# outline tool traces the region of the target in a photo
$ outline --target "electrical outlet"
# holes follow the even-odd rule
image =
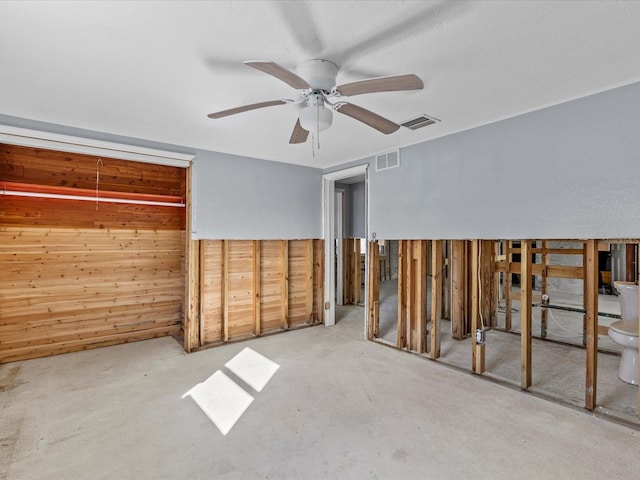
[[[482,329],[477,329],[475,333],[476,344],[483,344],[485,341],[485,331]]]

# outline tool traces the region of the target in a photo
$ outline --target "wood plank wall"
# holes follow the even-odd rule
[[[97,176],[99,172],[98,191],[185,197],[186,172],[182,168],[96,157],[92,156],[2,144],[0,148],[0,181],[13,182],[46,187],[57,187],[95,191]],[[79,201],[3,195],[0,210],[0,225],[15,225],[91,229],[95,228],[154,229],[185,230],[186,208],[176,207],[99,202],[97,209],[94,201]]]
[[[258,241],[232,240],[201,240],[200,324],[202,333],[199,346],[205,346],[242,339],[305,325],[314,325],[323,321],[324,243],[320,240],[280,240]]]
[[[83,201],[1,195],[0,200],[0,263],[4,266],[0,273],[0,363],[180,333],[184,293],[185,208],[180,207],[103,203]],[[50,192],[56,189],[96,189],[97,157],[0,144],[0,181],[26,184],[32,189]],[[185,198],[185,169],[101,158],[99,191],[180,197]]]

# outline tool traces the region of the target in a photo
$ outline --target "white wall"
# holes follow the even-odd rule
[[[193,181],[194,237],[201,239],[282,239],[322,238],[322,170],[207,151],[197,151],[193,166]]]
[[[402,149],[400,168],[377,172],[370,158],[370,234],[375,232],[378,238],[394,239],[437,238],[453,239],[478,238],[640,238],[640,83],[631,85]]]

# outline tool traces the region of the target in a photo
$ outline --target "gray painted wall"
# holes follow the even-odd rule
[[[370,232],[387,239],[542,238],[640,238],[640,83],[623,87],[456,134],[401,149],[401,164],[399,168],[376,172],[372,159],[363,159],[370,163]]]
[[[365,227],[366,213],[365,207],[366,203],[366,191],[364,182],[356,183],[350,185],[349,197],[350,201],[349,205],[350,211],[350,221],[348,225],[348,233],[351,238],[367,238]]]
[[[366,220],[365,200],[366,196],[365,182],[346,184],[336,182],[334,187],[343,189],[345,191],[344,220],[344,238],[367,238],[365,226]]]
[[[322,170],[207,151],[198,151],[193,166],[194,237],[201,239],[283,239],[322,238]]]

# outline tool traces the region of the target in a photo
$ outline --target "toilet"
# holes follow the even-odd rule
[[[639,324],[638,315],[638,285],[632,282],[615,281],[614,285],[619,294],[621,310],[621,320],[612,323],[609,328],[608,334],[613,341],[623,347],[618,376],[621,380],[634,385],[638,385],[638,328]]]

